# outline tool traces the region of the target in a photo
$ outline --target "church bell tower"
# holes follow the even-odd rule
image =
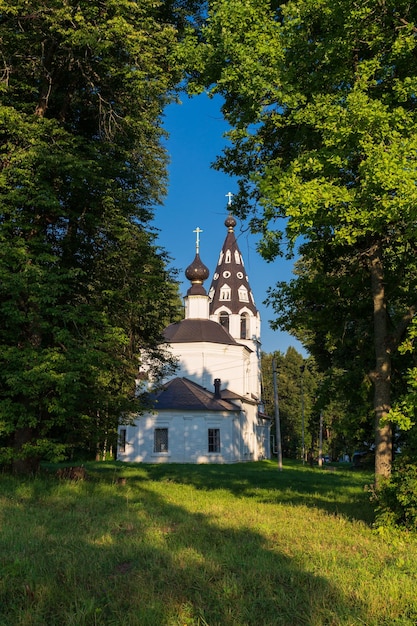
[[[210,318],[224,326],[236,341],[243,343],[254,349],[260,340],[260,318],[246,272],[242,255],[239,249],[234,232],[236,221],[233,216],[228,216],[225,222],[227,233],[215,271],[209,292],[210,306]]]
[[[222,325],[238,343],[243,344],[252,351],[251,364],[251,369],[253,377],[251,386],[255,391],[254,395],[260,398],[260,315],[257,309],[244,264],[243,258],[236,239],[235,233],[236,219],[230,214],[224,222],[227,229],[226,237],[222,248],[219,257],[208,295],[210,300],[209,311],[210,319]]]

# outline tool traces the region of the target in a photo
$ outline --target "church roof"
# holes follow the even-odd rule
[[[167,343],[198,342],[207,342],[224,344],[229,345],[242,345],[237,343],[225,328],[216,322],[211,320],[194,318],[189,318],[176,323],[171,324],[164,330],[164,336]]]
[[[228,399],[217,398],[215,394],[186,378],[174,378],[163,386],[161,390],[151,397],[152,405],[155,410],[178,410],[201,411],[237,411],[241,408]],[[220,391],[221,395],[225,392]]]
[[[243,259],[237,243],[234,231],[236,225],[236,221],[231,215],[225,220],[225,224],[228,230],[213,278],[209,292],[210,302],[210,314],[214,314],[223,305],[234,314],[238,314],[243,308],[248,308],[254,315],[258,314],[244,265]]]

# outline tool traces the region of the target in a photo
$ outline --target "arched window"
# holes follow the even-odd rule
[[[240,317],[240,338],[243,339],[248,339],[249,337],[249,317],[247,313],[242,313]]]
[[[228,331],[229,331],[229,315],[227,312],[223,311],[220,313],[219,320],[221,325]]]

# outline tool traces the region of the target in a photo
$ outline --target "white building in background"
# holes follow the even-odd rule
[[[164,334],[170,350],[179,363],[175,376],[165,380],[161,389],[152,396],[153,411],[137,417],[133,425],[122,425],[119,430],[118,459],[126,462],[169,463],[230,463],[270,458],[270,418],[262,414],[260,355],[260,317],[256,307],[234,231],[236,220],[230,215],[225,222],[227,232],[208,295],[202,283],[209,277],[209,271],[199,257],[199,227],[197,233],[196,256],[185,273],[191,285],[185,298],[185,319],[167,327]]]

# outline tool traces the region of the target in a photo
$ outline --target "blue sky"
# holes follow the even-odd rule
[[[204,95],[190,99],[184,96],[182,104],[172,104],[166,110],[165,127],[169,134],[167,149],[170,156],[168,194],[163,206],[157,209],[154,225],[160,230],[159,243],[172,257],[172,266],[180,269],[181,291],[184,296],[189,285],[183,273],[195,256],[195,228],[199,227],[203,231],[200,236],[200,258],[210,270],[210,276],[204,285],[208,291],[211,280],[226,233],[224,222],[227,216],[227,193],[237,191],[236,181],[223,173],[212,170],[211,165],[226,143],[223,134],[228,129],[219,109],[220,98],[211,99]],[[256,238],[249,233],[240,231],[243,225],[238,221],[235,231],[244,260],[257,307],[260,312],[262,324],[261,328],[262,348],[265,352],[284,351],[291,345],[304,354],[300,344],[289,334],[272,330],[268,322],[273,316],[272,310],[264,305],[267,289],[279,280],[291,279],[292,263],[281,258],[271,264],[264,261],[256,251]]]

